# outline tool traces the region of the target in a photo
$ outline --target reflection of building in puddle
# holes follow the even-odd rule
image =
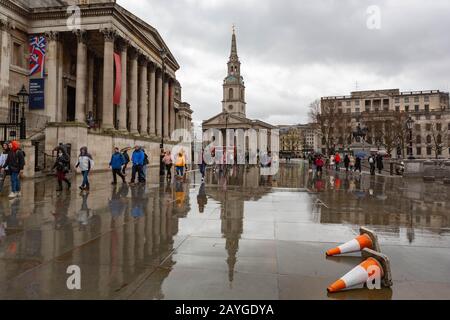
[[[243,232],[244,226],[244,207],[246,201],[255,201],[260,199],[271,191],[270,187],[265,188],[260,186],[260,182],[259,169],[255,167],[251,167],[237,166],[233,172],[226,180],[227,189],[225,193],[223,189],[223,185],[219,184],[218,186],[210,185],[206,186],[206,192],[209,197],[220,203],[221,232],[225,240],[225,250],[227,251],[228,277],[231,285],[234,279],[235,266],[237,262],[237,256],[239,249],[239,241]],[[213,177],[209,176],[209,182],[219,182]],[[242,189],[240,186],[244,186]]]

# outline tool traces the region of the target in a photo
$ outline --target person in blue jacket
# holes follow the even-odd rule
[[[113,181],[112,184],[115,185],[117,184],[117,175],[121,178],[123,183],[126,183],[124,174],[122,172],[122,167],[125,163],[126,161],[124,157],[120,152],[119,148],[115,147],[110,161],[109,166],[112,170],[113,177]]]
[[[135,183],[136,173],[138,174],[138,179],[139,183],[145,183],[145,178],[143,170],[145,158],[145,156],[144,152],[141,147],[135,145],[135,149],[132,155],[131,161],[132,163],[132,175],[130,184],[134,184]]]

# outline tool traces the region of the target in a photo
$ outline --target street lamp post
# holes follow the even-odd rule
[[[18,91],[19,102],[21,106],[22,112],[20,122],[20,139],[26,139],[26,125],[25,110],[25,106],[28,102],[29,95],[25,87],[25,85],[24,84],[19,92]]]
[[[408,159],[412,160],[414,159],[413,154],[413,141],[412,132],[414,121],[411,117],[410,115],[406,122],[407,129],[409,130],[409,155]]]

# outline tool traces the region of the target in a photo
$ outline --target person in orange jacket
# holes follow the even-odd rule
[[[181,177],[185,176],[184,175],[184,169],[186,164],[185,157],[182,151],[180,151],[177,156],[175,163],[175,167],[177,175]]]

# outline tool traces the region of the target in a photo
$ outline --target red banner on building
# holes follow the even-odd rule
[[[31,36],[29,39],[29,75],[32,76],[37,73],[39,73],[39,75],[42,79],[44,76],[44,66],[46,50],[46,38],[43,36]]]
[[[121,77],[122,73],[121,66],[121,58],[119,54],[115,53],[114,52],[115,72],[115,85],[114,92],[113,103],[117,105],[120,105],[121,95]]]

